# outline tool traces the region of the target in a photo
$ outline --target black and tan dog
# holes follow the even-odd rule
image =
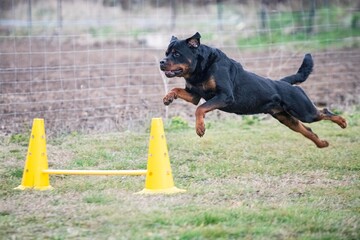
[[[168,105],[175,99],[179,98],[197,105],[201,98],[207,100],[196,109],[196,132],[201,138],[205,133],[204,117],[206,113],[216,109],[235,114],[252,114],[265,113],[269,114],[291,129],[300,133],[315,143],[320,149],[329,145],[327,141],[321,139],[309,128],[305,126],[300,122],[310,123],[322,120],[330,120],[336,123],[342,128],[346,128],[347,124],[345,119],[332,113],[326,109],[318,110],[300,87],[294,85],[305,81],[313,70],[313,61],[310,54],[306,54],[302,64],[296,74],[274,81],[244,70],[241,64],[229,58],[219,49],[200,44],[200,33],[196,34],[189,38],[182,41],[173,36],[166,52],[166,57],[160,63],[160,68],[168,78],[177,77],[183,77],[186,81],[185,89],[179,88],[172,89],[163,99],[164,104]]]

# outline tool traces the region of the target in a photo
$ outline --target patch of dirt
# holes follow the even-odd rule
[[[164,50],[158,50],[134,43],[129,43],[118,41],[87,43],[83,38],[63,39],[59,37],[39,37],[6,39],[0,42],[1,55],[0,68],[0,133],[5,134],[23,131],[30,128],[33,118],[45,118],[47,133],[77,131],[88,132],[92,131],[101,132],[118,130],[147,128],[152,117],[163,117],[180,116],[193,121],[195,106],[181,101],[176,101],[167,108],[163,106],[162,99],[167,89],[184,86],[184,81],[180,79],[167,80],[159,71],[158,62],[164,55]],[[302,86],[316,105],[345,110],[360,103],[360,84],[358,63],[360,62],[360,49],[341,49],[312,52],[316,66],[314,72]],[[224,52],[241,63],[248,70],[273,79],[277,79],[296,72],[302,61],[303,53],[287,51],[269,50],[258,52],[249,52],[227,47],[220,47]],[[212,116],[221,117],[223,113],[217,112]]]

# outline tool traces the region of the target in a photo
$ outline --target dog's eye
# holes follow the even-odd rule
[[[175,57],[179,57],[180,55],[180,53],[179,53],[175,51],[174,53],[173,51],[173,56]]]

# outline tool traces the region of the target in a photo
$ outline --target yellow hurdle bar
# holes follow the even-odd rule
[[[42,172],[47,174],[62,175],[126,175],[130,176],[145,175],[147,174],[147,170],[59,170],[51,169],[47,169],[42,171]]]

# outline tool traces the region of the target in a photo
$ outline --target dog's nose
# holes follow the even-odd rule
[[[161,60],[160,63],[161,66],[165,64],[165,60]]]

